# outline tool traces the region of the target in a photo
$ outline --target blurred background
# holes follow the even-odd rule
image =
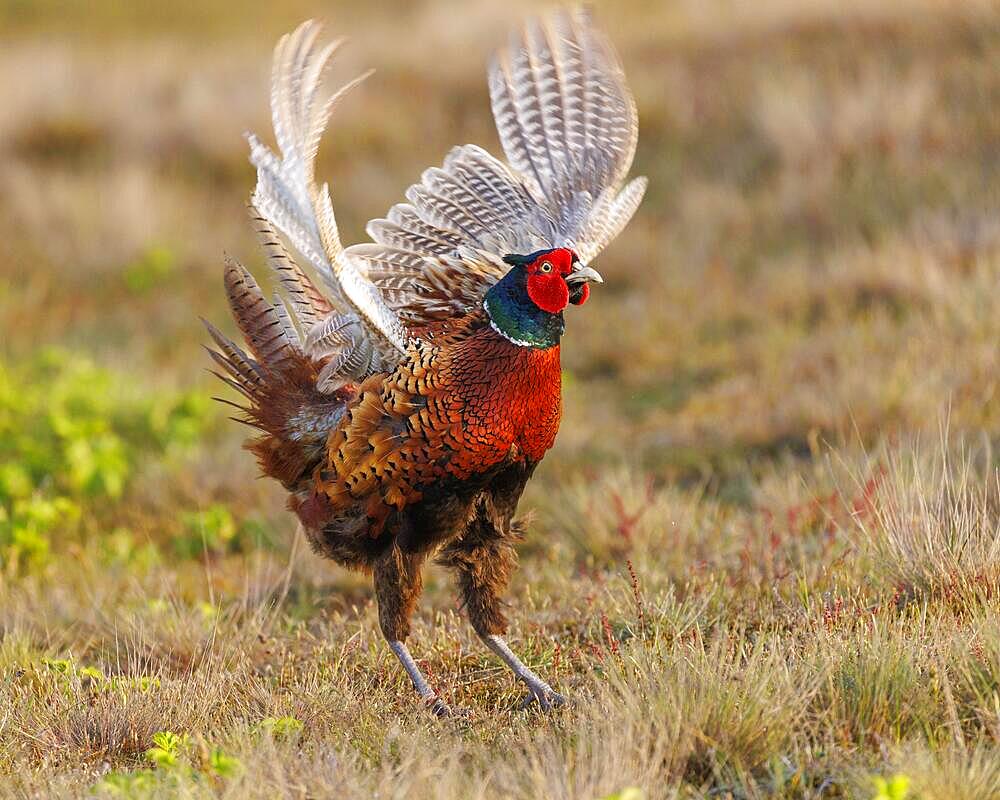
[[[952,428],[995,441],[1000,433],[997,344],[1000,324],[1000,14],[992,3],[761,0],[754,2],[596,2],[595,15],[619,48],[639,105],[641,132],[634,173],[651,178],[645,203],[627,231],[599,260],[606,281],[585,309],[569,314],[565,352],[566,414],[561,438],[534,485],[536,501],[554,484],[628,465],[657,482],[695,487],[726,504],[750,507],[760,470],[815,458],[826,442],[867,446],[900,432],[935,430],[946,415]],[[252,129],[270,140],[267,100],[270,51],[278,36],[309,15],[325,19],[328,35],[350,38],[330,77],[341,82],[372,66],[378,72],[338,108],[321,150],[319,174],[330,183],[345,243],[362,240],[365,220],[382,215],[426,166],[439,164],[451,145],[475,141],[498,153],[483,71],[491,51],[534,4],[523,2],[206,2],[142,3],[3,0],[0,4],[0,331],[0,548],[8,576],[100,541],[102,548],[200,553],[244,536],[284,548],[291,525],[278,490],[255,479],[255,465],[238,447],[244,434],[209,397],[224,390],[206,372],[201,315],[232,331],[221,288],[221,256],[228,251],[261,274],[262,261],[243,209],[254,180],[242,134]]]
[[[201,315],[234,334],[221,285],[225,251],[268,280],[244,207],[255,182],[242,133],[253,129],[269,142],[268,83],[272,45],[308,15],[326,20],[326,35],[351,39],[334,64],[331,87],[373,66],[378,71],[339,106],[321,148],[318,175],[330,184],[345,244],[362,240],[365,221],[381,215],[455,144],[473,142],[499,154],[488,102],[484,65],[509,28],[542,6],[522,0],[453,2],[0,0],[0,796],[138,796],[141,783],[156,796],[469,796],[470,786],[512,797],[617,797],[625,777],[659,797],[685,782],[692,796],[872,797],[870,771],[903,768],[926,800],[999,796],[997,690],[1000,685],[1000,556],[995,452],[1000,440],[1000,7],[995,2],[912,0],[635,0],[594,3],[596,18],[618,47],[639,106],[640,138],[633,174],[651,179],[639,214],[596,263],[605,279],[585,308],[569,310],[563,347],[565,415],[558,443],[531,480],[521,508],[535,513],[511,590],[512,644],[576,703],[553,723],[513,713],[519,690],[483,652],[458,613],[450,579],[429,569],[413,647],[434,684],[473,714],[470,726],[434,727],[381,642],[368,581],[308,554],[277,486],[261,480],[225,407],[209,398],[229,391],[208,374]],[[168,730],[197,737],[199,773],[150,768],[150,746]]]

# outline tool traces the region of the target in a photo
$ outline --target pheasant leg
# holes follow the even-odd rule
[[[446,703],[440,699],[427,682],[404,642],[410,632],[410,619],[422,589],[420,569],[424,556],[419,553],[405,552],[395,545],[376,562],[374,570],[374,581],[378,605],[380,626],[390,648],[402,665],[417,692],[433,713],[439,717],[451,715],[452,711]]]
[[[449,706],[439,698],[427,682],[404,642],[396,640],[397,641],[389,641],[389,646],[404,668],[413,684],[416,691],[435,716],[441,717],[450,716],[452,712]]]
[[[493,488],[494,495],[490,507],[483,507],[469,526],[465,536],[444,549],[437,561],[455,570],[465,609],[476,634],[527,686],[530,692],[524,702],[525,707],[535,702],[546,711],[563,704],[565,700],[513,653],[502,636],[507,631],[507,621],[503,611],[502,595],[507,586],[516,563],[514,543],[521,534],[521,526],[509,522],[524,482],[530,473],[528,469],[499,478]],[[497,524],[494,514],[500,510],[508,522]]]
[[[530,693],[522,704],[526,707],[536,701],[541,709],[547,711],[564,704],[565,698],[553,690],[549,684],[523,663],[509,647],[504,639],[498,635],[486,635],[481,637],[485,644],[507,664],[518,678],[526,684]]]

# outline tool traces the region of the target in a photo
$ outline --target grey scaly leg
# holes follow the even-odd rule
[[[449,716],[451,711],[447,704],[439,698],[427,682],[403,641],[397,641],[388,642],[390,648],[396,656],[406,671],[416,690],[422,699],[436,716]]]
[[[526,684],[531,694],[525,701],[526,706],[533,701],[537,701],[541,709],[548,711],[565,703],[565,698],[556,692],[541,678],[521,661],[511,650],[503,638],[497,635],[487,635],[481,637],[485,644],[509,666],[518,678]]]

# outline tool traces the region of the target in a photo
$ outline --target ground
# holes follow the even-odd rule
[[[595,14],[618,45],[639,104],[641,131],[635,173],[650,176],[648,197],[631,226],[595,264],[607,281],[566,321],[563,430],[521,503],[531,518],[510,598],[511,644],[570,701],[552,715],[518,710],[521,688],[473,637],[445,572],[429,571],[411,647],[434,685],[468,716],[438,721],[423,710],[380,636],[368,581],[314,557],[240,443],[244,433],[209,396],[223,391],[207,373],[199,314],[229,327],[220,280],[223,251],[263,266],[242,206],[254,183],[242,131],[266,132],[268,54],[278,35],[312,14],[352,41],[335,70],[343,80],[373,65],[379,71],[338,110],[319,163],[349,242],[455,143],[476,142],[496,151],[482,70],[489,51],[533,7],[526,3],[248,3],[2,2],[0,6],[0,239],[0,797],[127,797],[754,798],[973,799],[1000,797],[1000,246],[1000,14],[993,3],[890,2],[596,3]]]

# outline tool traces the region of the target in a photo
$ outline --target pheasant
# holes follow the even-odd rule
[[[247,269],[227,257],[223,283],[248,352],[206,322],[219,377],[246,398],[241,419],[261,432],[247,443],[264,473],[280,482],[314,552],[346,567],[372,573],[381,631],[422,699],[438,716],[451,713],[421,673],[406,644],[421,587],[421,567],[430,557],[453,570],[467,615],[478,636],[530,690],[525,702],[548,710],[564,699],[512,652],[504,638],[507,627],[502,598],[516,563],[515,544],[524,531],[514,515],[525,484],[555,439],[561,416],[560,344],[566,307],[587,302],[592,284],[604,282],[589,262],[622,230],[641,202],[646,179],[626,180],[637,142],[637,113],[618,56],[583,9],[564,9],[528,22],[492,60],[488,76],[490,99],[507,164],[475,145],[455,146],[439,168],[429,168],[386,215],[367,224],[368,243],[342,246],[328,184],[317,184],[313,171],[318,145],[334,106],[366,73],[323,100],[318,97],[323,74],[340,42],[318,46],[319,25],[310,20],[280,40],[274,53],[270,107],[277,152],[249,133],[250,160],[258,172],[249,210],[279,289],[269,301]],[[286,241],[310,270],[303,269],[286,248]]]

